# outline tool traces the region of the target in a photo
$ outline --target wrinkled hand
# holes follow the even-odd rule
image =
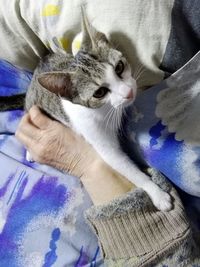
[[[81,177],[95,160],[95,159],[99,157],[95,150],[91,146],[85,142],[83,138],[74,133],[71,129],[66,127],[60,123],[51,119],[42,113],[38,107],[34,106],[30,110],[22,119],[20,123],[16,132],[16,136],[24,145],[30,153],[34,161],[44,164],[50,165],[61,170],[66,171],[76,176]]]

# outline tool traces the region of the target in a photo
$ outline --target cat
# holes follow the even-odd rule
[[[149,176],[140,170],[121,149],[118,134],[121,124],[124,108],[133,103],[136,97],[137,87],[135,79],[132,76],[130,65],[120,51],[116,50],[110,43],[104,33],[99,32],[88,22],[87,18],[83,14],[82,31],[82,41],[81,48],[75,56],[60,50],[56,53],[48,55],[40,62],[33,75],[32,80],[25,97],[25,110],[28,111],[33,105],[37,105],[49,115],[55,119],[70,127],[76,132],[84,137],[96,150],[109,165],[147,193],[157,209],[165,211],[170,210],[172,206],[170,195],[162,190],[159,186],[152,181]],[[6,98],[0,97],[1,104],[0,110],[6,110]],[[23,101],[19,101],[13,108],[19,108]],[[110,123],[110,118],[115,115],[115,123]],[[30,161],[30,154],[28,158]]]

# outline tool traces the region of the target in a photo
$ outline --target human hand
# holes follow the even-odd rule
[[[50,165],[56,168],[69,173],[80,178],[95,204],[103,204],[117,197],[130,190],[133,185],[129,183],[126,179],[121,176],[105,163],[91,145],[90,145],[80,136],[75,133],[69,128],[56,121],[51,119],[42,113],[39,108],[35,106],[30,109],[29,113],[25,114],[20,123],[16,132],[16,136],[24,145],[30,153],[34,161],[44,164]]]
[[[16,136],[24,145],[30,153],[34,161],[44,164],[50,165],[61,170],[66,171],[75,176],[81,177],[83,174],[98,156],[98,155],[90,145],[86,143],[82,137],[77,135],[71,129],[66,127],[60,123],[56,121],[51,119],[42,113],[39,108],[35,106],[30,109],[29,113],[25,114],[20,123],[16,132]]]

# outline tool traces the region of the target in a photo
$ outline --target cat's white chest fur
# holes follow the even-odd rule
[[[138,168],[123,151],[120,146],[117,135],[119,129],[112,129],[111,124],[106,127],[106,123],[104,119],[106,115],[106,109],[103,108],[98,110],[92,109],[79,105],[74,104],[66,100],[62,100],[62,104],[64,109],[66,113],[70,118],[71,126],[75,131],[83,136],[96,150],[104,160],[107,163],[114,169],[120,173],[130,181],[147,192],[156,207],[161,210],[169,210],[171,207],[171,200],[169,195],[165,192],[157,185],[151,181],[150,177],[148,176],[140,170]]]
[[[102,117],[106,115],[105,110],[101,109],[103,110],[101,112],[97,112],[96,110],[85,107],[80,105],[76,105],[66,100],[62,100],[62,104],[65,111],[69,117],[70,119],[71,126],[76,132],[80,134],[91,144],[97,149],[99,153],[102,153],[98,150],[104,150],[104,145],[102,144],[108,144],[109,142],[109,147],[115,146],[119,145],[117,137],[117,129],[112,129],[109,124],[107,126],[105,121],[102,120]]]

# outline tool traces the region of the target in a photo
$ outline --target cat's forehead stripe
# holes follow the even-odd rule
[[[94,58],[90,56],[87,54],[79,53],[78,55],[77,53],[76,59],[75,57],[77,66],[79,68],[86,73],[91,77],[91,76],[95,77],[99,79],[104,75],[104,71],[105,67],[104,64],[98,61]]]
[[[76,58],[75,58],[78,65],[81,64],[89,67],[92,66],[96,66],[101,65],[100,62],[99,62],[95,59],[89,55],[87,54],[79,53],[81,54],[77,54]]]

